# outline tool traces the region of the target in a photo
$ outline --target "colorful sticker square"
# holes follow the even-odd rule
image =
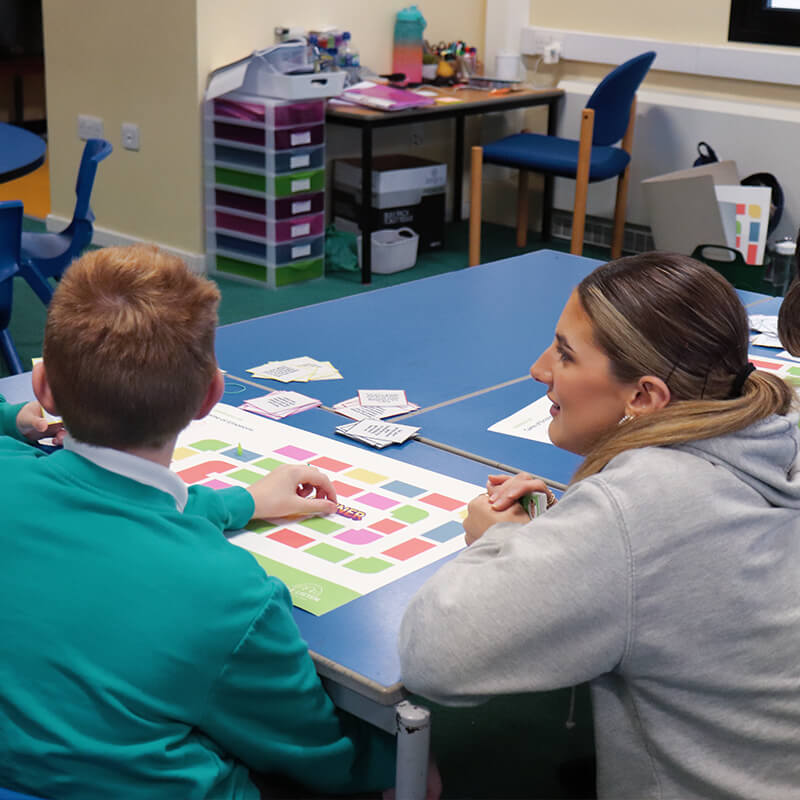
[[[407,560],[435,546],[433,543],[424,541],[420,539],[410,539],[383,552],[382,554],[398,560]]]
[[[307,461],[317,455],[316,453],[291,445],[287,445],[274,451],[274,452],[299,461]]]
[[[230,463],[222,461],[207,461],[176,473],[188,484],[192,484],[200,482],[213,473],[225,473],[233,467]]]
[[[201,451],[218,451],[231,446],[230,443],[214,439],[207,439],[192,443],[191,442],[191,447]]]
[[[383,534],[390,534],[407,527],[403,524],[390,519],[384,519],[371,524],[368,527]]]
[[[240,469],[228,473],[228,476],[236,480],[249,485],[254,483],[265,476],[252,470],[244,469]]]
[[[357,502],[381,510],[386,510],[394,506],[398,505],[398,501],[392,499],[375,493],[367,493],[355,498]]]
[[[419,501],[448,511],[453,511],[465,505],[465,503],[459,500],[453,499],[437,493],[433,493],[425,497],[419,499]]]
[[[314,539],[289,529],[284,528],[267,535],[267,538],[274,540],[293,548],[298,548],[315,541]]]
[[[202,484],[202,485],[216,490],[228,488],[231,488],[232,484],[226,483],[222,481],[216,479],[212,479]]]
[[[261,533],[271,530],[278,527],[276,524],[261,520],[253,521],[247,525],[247,529],[252,532]]]
[[[256,453],[237,446],[222,452],[221,455],[244,461],[252,461],[260,457],[261,453]]]
[[[256,466],[266,471],[271,471],[280,466],[286,463],[277,459],[266,457],[268,458],[263,458],[253,463],[253,466]]]
[[[197,454],[196,450],[186,447],[177,447],[173,452],[172,461],[178,461],[190,457]]]
[[[392,566],[392,563],[375,557],[358,558],[343,565],[345,567],[354,571],[366,574],[374,574],[382,571]]]
[[[339,472],[352,466],[352,465],[326,456],[322,456],[310,462],[312,466],[332,472]]]
[[[352,545],[366,545],[380,539],[380,535],[369,530],[365,529],[351,529],[335,535],[335,538]]]
[[[429,512],[422,509],[407,505],[391,510],[391,516],[404,522],[411,524],[421,521],[429,516]]]
[[[306,549],[304,552],[333,563],[337,563],[351,556],[351,552],[333,546],[325,542],[321,542]]]
[[[325,518],[315,517],[299,523],[304,526],[319,533],[326,534],[332,533],[345,527],[344,526]]]
[[[335,480],[332,483],[338,496],[350,497],[361,492],[363,489]]]
[[[346,476],[364,483],[372,485],[382,483],[388,480],[388,477],[362,468],[356,468],[345,474]]]
[[[398,480],[385,484],[381,488],[383,489],[405,497],[415,497],[425,492],[426,490]]]
[[[464,529],[461,523],[454,521],[449,521],[423,534],[427,538],[442,543],[450,540],[458,536],[464,536]]]

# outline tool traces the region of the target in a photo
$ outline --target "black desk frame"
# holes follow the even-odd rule
[[[360,215],[360,227],[362,234],[362,283],[367,284],[371,282],[371,239],[370,206],[373,164],[373,130],[406,124],[417,123],[453,118],[455,122],[453,218],[460,220],[463,188],[465,120],[467,116],[500,112],[543,105],[547,106],[547,135],[555,135],[556,121],[556,108],[563,95],[563,90],[553,89],[528,92],[513,93],[480,101],[469,101],[391,112],[350,113],[336,106],[328,105],[326,120],[328,124],[359,128],[361,132],[362,186],[362,201]],[[547,241],[550,237],[552,222],[553,177],[545,175],[542,220],[542,238]]]

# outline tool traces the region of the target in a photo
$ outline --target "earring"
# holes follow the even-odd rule
[[[618,422],[618,425],[622,425],[636,418],[635,417],[634,415],[625,414]]]

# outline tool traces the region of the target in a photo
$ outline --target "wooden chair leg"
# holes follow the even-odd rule
[[[528,178],[529,172],[520,168],[518,178],[517,211],[517,231],[516,244],[518,248],[524,248],[527,244],[528,221],[529,215]]]
[[[482,168],[482,148],[475,146],[471,150],[470,210],[469,233],[469,266],[480,265],[481,222]]]
[[[611,252],[611,259],[621,258],[624,238],[624,229],[627,205],[627,197],[630,175],[630,163],[618,178]],[[630,110],[628,126],[622,141],[622,147],[630,156],[632,148],[636,111],[636,99],[635,95]]]
[[[582,112],[578,157],[576,176],[575,199],[573,212],[572,233],[570,253],[582,256],[588,186],[590,171],[591,152],[593,132],[594,110],[586,107]]]

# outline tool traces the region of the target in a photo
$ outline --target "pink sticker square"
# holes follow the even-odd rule
[[[338,496],[350,497],[362,491],[362,489],[342,482],[334,480],[332,483]]]
[[[399,502],[387,497],[373,493],[367,493],[354,499],[361,503],[383,511],[399,504]]]
[[[286,446],[273,451],[277,453],[299,461],[305,461],[316,456],[316,453],[291,445]]]
[[[212,479],[202,484],[202,485],[213,489],[219,489],[230,488],[232,485],[216,479]]]
[[[383,554],[399,560],[406,560],[415,556],[435,546],[434,544],[418,539],[410,539],[383,552]]]
[[[311,465],[321,469],[333,472],[338,472],[344,469],[350,468],[352,465],[326,456],[322,456],[310,462]]]
[[[335,535],[335,538],[352,545],[365,545],[373,542],[381,538],[380,535],[365,529],[351,529]]]

